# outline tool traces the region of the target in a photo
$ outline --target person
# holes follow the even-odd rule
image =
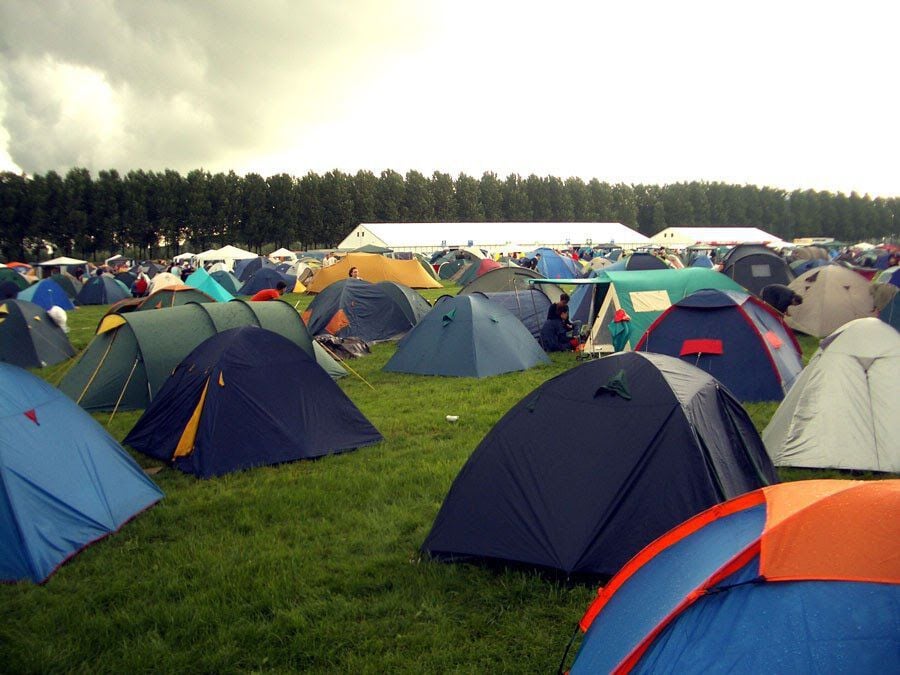
[[[283,281],[279,281],[274,289],[264,289],[259,291],[249,299],[252,301],[267,301],[279,299],[286,291],[286,283]]]
[[[357,267],[354,266],[350,268],[348,275],[349,278],[360,279],[359,272]]]
[[[545,352],[569,351],[573,349],[573,345],[571,340],[568,336],[566,326],[571,326],[568,321],[568,308],[555,306],[556,311],[553,317],[546,320],[541,329],[540,336],[540,341]]]
[[[323,267],[329,267],[336,263],[337,259],[333,252],[328,252],[323,260]]]
[[[140,272],[138,276],[132,285],[132,293],[133,297],[138,298],[144,297],[147,293],[149,285],[149,279],[145,273]]]
[[[564,308],[568,312],[568,305],[570,298],[567,293],[562,293],[559,300],[555,303],[552,303],[548,308],[547,319],[551,319],[558,315],[560,310]],[[571,323],[570,325],[569,331],[571,328]]]
[[[761,299],[782,314],[785,314],[789,307],[802,304],[803,298],[787,286],[782,284],[771,284],[762,288],[760,295]]]

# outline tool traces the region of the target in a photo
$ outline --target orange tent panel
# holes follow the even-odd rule
[[[339,262],[317,271],[307,286],[307,293],[318,293],[332,283],[348,278],[351,267],[358,267],[360,278],[368,282],[391,281],[413,288],[442,288],[441,284],[429,275],[416,260],[398,260],[390,259],[378,254],[350,253]]]

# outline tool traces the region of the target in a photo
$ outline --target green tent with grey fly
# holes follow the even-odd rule
[[[225,330],[242,326],[255,325],[277,333],[291,340],[316,359],[317,355],[305,326],[294,308],[285,302],[247,302],[239,300],[226,303],[189,304],[148,312],[108,315],[101,321],[94,338],[84,351],[79,360],[60,382],[59,388],[87,410],[124,410],[145,408],[157,393],[172,370],[195,348],[206,339]]]

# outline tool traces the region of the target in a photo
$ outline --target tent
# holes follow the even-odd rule
[[[174,367],[204,340],[218,332],[246,325],[257,325],[283,335],[314,356],[311,339],[297,312],[285,302],[257,303],[235,301],[226,303],[189,304],[151,312],[135,312],[104,317],[93,339],[82,353],[77,363],[69,370],[60,383],[59,388],[87,410],[143,409],[155,396]]]
[[[461,258],[457,258],[443,262],[438,266],[438,279],[448,281],[463,274],[469,267],[475,264],[473,261]]]
[[[218,333],[198,345],[174,370],[124,442],[147,455],[171,463],[177,468],[201,477],[209,477],[247,468],[318,457],[346,451],[382,441],[381,435],[307,352],[285,337],[256,326],[245,326]]]
[[[812,269],[828,265],[830,261],[817,258],[809,258],[807,259],[801,259],[790,263],[790,267],[792,272],[796,277]]]
[[[540,257],[537,264],[537,271],[546,278],[551,279],[564,279],[577,278],[581,276],[581,272],[573,259],[567,256],[564,256],[550,248],[539,248],[528,255],[533,258],[540,253]]]
[[[763,434],[763,439],[775,465],[817,468],[832,468],[900,472],[900,398],[897,387],[900,377],[900,333],[878,318],[865,318],[848,323],[826,338],[771,419]]]
[[[0,268],[0,282],[7,281],[14,283],[20,291],[27,289],[31,283],[23,275],[11,268]]]
[[[854,319],[875,316],[875,309],[873,297],[870,291],[870,283],[863,277],[840,265],[831,264],[805,272],[790,283],[788,287],[803,298],[803,304],[789,307],[786,316],[786,323],[795,330],[820,338],[831,333],[842,325]]]
[[[482,296],[493,302],[502,306],[516,317],[529,331],[536,340],[540,341],[540,335],[541,329],[546,320],[551,302],[542,288],[533,287],[527,290],[471,294]]]
[[[241,283],[234,274],[226,270],[221,270],[217,271],[211,272],[208,274],[228,293],[233,296],[238,295],[241,285]]]
[[[641,551],[598,594],[578,625],[585,635],[570,673],[664,672],[669,673],[751,673],[880,672],[897,661],[900,594],[900,567],[897,563],[897,543],[900,539],[900,481],[806,480],[770,486],[736,498],[687,520]]]
[[[36,263],[35,266],[44,267],[59,267],[61,268],[71,266],[84,265],[88,264],[86,260],[77,259],[65,256],[64,256],[45,261]]]
[[[133,284],[137,280],[137,275],[129,271],[125,271],[114,274],[114,278],[122,283],[131,290]]]
[[[740,291],[700,290],[675,303],[649,327],[635,347],[639,351],[650,351],[677,357],[706,371],[728,388],[731,393],[741,401],[766,401],[781,400],[790,389],[803,367],[800,345],[779,314],[754,296]]]
[[[477,292],[490,293],[512,291],[528,291],[532,286],[528,280],[544,278],[539,272],[514,265],[507,267],[503,267],[487,272],[459,290],[458,296]],[[563,292],[560,287],[552,283],[543,283],[540,288],[552,302],[557,302]]]
[[[879,318],[899,331],[900,331],[900,293],[895,293],[892,298],[883,308],[879,313]]]
[[[122,314],[134,311],[143,311],[161,309],[192,303],[199,303],[216,302],[213,298],[191,286],[182,285],[165,287],[141,298],[131,298],[120,301],[111,306],[104,316],[115,314]]]
[[[303,313],[303,318],[311,335],[327,333],[342,337],[356,337],[368,342],[374,342],[401,338],[431,310],[430,304],[420,295],[411,289],[392,282],[371,283],[367,281],[347,278],[331,284],[320,293]]]
[[[282,247],[271,253],[267,256],[272,260],[282,262],[287,260],[294,261],[297,257],[295,253],[287,249]]]
[[[875,274],[872,280],[873,282],[891,284],[900,287],[900,266],[893,266]]]
[[[93,276],[86,281],[77,296],[77,303],[83,305],[105,305],[114,303],[131,297],[130,289],[120,282],[111,277],[105,276]]]
[[[13,364],[25,368],[39,368],[54,365],[75,356],[76,352],[64,332],[47,314],[46,310],[35,304],[19,299],[4,300],[0,306],[0,361]]]
[[[227,302],[234,299],[234,295],[217,281],[215,277],[211,275],[200,267],[188,276],[184,283],[189,286],[197,289],[218,302]],[[224,272],[222,274],[232,277],[229,273]]]
[[[393,281],[411,288],[441,288],[441,284],[428,275],[416,260],[393,260],[380,255],[361,253],[349,253],[340,261],[328,267],[318,270],[307,285],[308,293],[319,293],[330,284],[348,277],[351,267],[357,267],[361,278],[371,282],[386,281]]]
[[[77,299],[77,296],[83,286],[82,282],[73,276],[67,273],[58,273],[50,276],[49,278],[56,282],[73,302]]]
[[[234,261],[234,274],[241,282],[245,283],[257,272],[264,269],[275,269],[276,264],[263,255],[257,257]]]
[[[233,268],[235,261],[240,260],[258,258],[257,254],[252,252],[241,249],[232,245],[227,245],[219,249],[212,249],[198,254],[195,257],[199,265],[216,262],[223,262],[228,266]]]
[[[739,284],[715,271],[701,268],[687,268],[680,270],[614,271],[601,270],[598,275],[575,283],[588,284],[591,289],[584,292],[576,291],[570,302],[570,320],[579,321],[591,327],[590,340],[584,349],[603,353],[633,348],[645,331],[662,312],[691,293],[701,289],[743,290]],[[614,336],[616,322],[622,324],[623,334]],[[627,317],[627,321],[616,321],[617,318]],[[617,349],[616,341],[621,341],[621,346]]]
[[[421,549],[442,561],[478,559],[516,563],[573,574],[611,575],[618,571],[635,553],[675,525],[709,507],[753,489],[777,482],[776,474],[750,418],[737,401],[708,374],[677,359],[655,354],[630,352],[587,362],[542,384],[509,410],[480,443],[456,478]]]
[[[710,269],[714,267],[713,262],[709,256],[704,254],[695,256],[688,266],[693,267],[705,268]]]
[[[60,307],[64,310],[73,310],[75,306],[66,293],[55,280],[49,279],[44,279],[20,292],[17,297],[19,300],[23,300],[34,303],[46,310],[54,306]]]
[[[0,581],[44,581],[62,564],[89,544],[114,532],[129,520],[161,499],[163,495],[112,437],[88,414],[48,383],[17,367],[0,363],[0,537]]]
[[[176,275],[169,272],[158,272],[151,280],[147,291],[151,294],[163,288],[170,287],[181,286],[185,284],[180,275]]]
[[[468,266],[457,279],[457,283],[463,286],[467,285],[488,272],[498,269],[502,267],[499,263],[489,258],[485,258]]]
[[[625,257],[620,257],[619,260],[612,264],[603,268],[604,270],[615,271],[642,271],[651,270],[668,269],[669,265],[657,256],[648,252],[635,252]]]
[[[296,282],[296,278],[279,272],[272,268],[262,268],[253,273],[243,284],[240,290],[240,295],[251,296],[264,289],[275,289],[279,282],[284,282],[288,293],[294,289]]]
[[[772,284],[789,284],[794,278],[788,263],[773,250],[762,244],[739,244],[730,250],[723,259],[722,273],[738,282],[745,289],[758,297],[763,287]]]
[[[525,370],[550,360],[518,318],[502,306],[479,294],[470,294],[463,296],[442,296],[431,310],[399,344],[397,350],[384,367],[385,371],[429,375],[468,377],[485,377],[508,372]]]

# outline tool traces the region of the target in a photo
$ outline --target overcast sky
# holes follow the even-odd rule
[[[484,172],[532,174],[652,184],[699,180],[900,196],[900,88],[897,84],[899,3],[890,1],[657,1],[327,0],[71,0],[1,0],[0,5],[0,168],[36,173],[81,166],[91,169],[206,170],[262,174],[395,169],[480,176]]]

